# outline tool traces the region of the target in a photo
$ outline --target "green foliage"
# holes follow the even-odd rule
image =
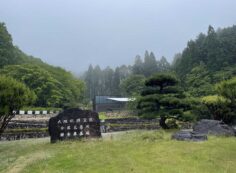
[[[141,116],[148,118],[147,116],[149,116],[149,118],[157,117],[161,117],[160,125],[164,128],[169,128],[174,127],[172,123],[170,123],[171,125],[166,124],[166,119],[170,118],[179,119],[182,117],[184,111],[185,111],[191,108],[190,104],[190,100],[187,100],[184,95],[182,91],[176,86],[178,82],[177,78],[172,74],[156,74],[146,80],[145,84],[147,88],[146,87],[146,92],[142,92],[142,97],[138,100],[138,104],[137,108],[141,110],[140,111]],[[148,90],[149,89],[152,91],[148,92]],[[171,87],[172,89],[169,88]]]
[[[210,118],[217,120],[222,120],[226,123],[230,123],[228,122],[232,120],[227,116],[230,114],[230,110],[227,106],[227,104],[228,104],[226,99],[220,96],[214,95],[212,96],[207,96],[202,98],[202,103],[207,107],[209,112],[210,112],[211,117]]]
[[[223,67],[220,71],[215,71],[212,75],[211,73],[212,78],[212,82],[213,84],[218,83],[222,81],[230,79],[234,77],[235,75],[236,77],[236,66],[231,66],[233,67],[228,66],[227,67]]]
[[[157,61],[158,71],[161,72],[168,72],[170,69],[170,65],[166,58],[165,58],[163,55],[159,61]]]
[[[197,119],[196,115],[191,111],[193,110],[184,112],[183,113],[179,119],[184,122],[192,122],[196,121],[196,117]]]
[[[165,120],[165,124],[169,127],[168,128],[174,129],[178,128],[177,120],[174,118],[168,118]]]
[[[32,107],[24,106],[26,107],[22,107],[21,110],[28,111],[62,111],[62,108],[48,107]]]
[[[206,96],[202,98],[202,102],[207,105],[216,105],[219,103],[217,102],[222,102],[223,103],[227,101],[225,98],[217,95],[209,95],[211,96]]]
[[[211,118],[219,120],[222,120],[227,123],[231,123],[235,120],[236,102],[236,81],[235,77],[236,73],[236,26],[226,28],[215,31],[213,27],[209,25],[207,35],[201,33],[196,40],[191,40],[181,54],[177,54],[174,59],[173,68],[181,79],[181,84],[186,88],[189,95],[192,96],[201,98],[202,96],[206,96],[201,99],[201,103],[195,105],[194,113],[200,118]],[[216,87],[213,85],[217,84]]]
[[[12,78],[4,76],[0,76],[0,136],[6,127],[8,123],[14,115],[13,110],[18,110],[22,107],[29,104],[33,103],[36,97],[34,93],[29,90],[25,85],[17,81]]]
[[[236,78],[232,78],[232,79],[224,81],[216,85],[216,88],[218,95],[212,96],[208,96],[203,98],[202,101],[207,107],[209,111],[213,117],[211,117],[218,120],[222,120],[226,123],[232,123],[236,118],[235,114],[236,108]]]
[[[229,28],[220,29],[216,32],[213,27],[209,26],[207,35],[200,34],[195,41],[189,41],[187,46],[182,53],[181,57],[178,61],[174,66],[177,72],[180,76],[184,78],[186,74],[190,73],[191,70],[201,62],[203,62],[209,70],[211,72],[217,71],[225,67],[235,65],[236,53],[236,26],[228,27]]]
[[[146,51],[143,60],[138,54],[135,58],[134,65],[130,66],[123,65],[115,68],[115,70],[109,67],[102,69],[98,66],[93,67],[91,64],[88,69],[84,74],[83,77],[87,87],[86,96],[91,100],[97,95],[120,96],[123,95],[129,96],[130,95],[137,95],[137,90],[139,90],[143,82],[143,76],[148,77],[157,72],[165,72],[170,70],[170,65],[164,56],[158,61],[155,57],[154,53]],[[140,79],[140,81],[136,81],[137,86],[132,85],[131,82],[137,79]]]
[[[135,62],[133,66],[132,67],[132,73],[135,74],[139,75],[143,75],[147,77],[149,77],[154,74],[158,72],[166,72],[170,70],[170,65],[166,58],[162,56],[160,59],[161,60],[156,60],[156,58],[153,52],[149,53],[148,51],[145,51],[144,59],[143,62],[141,58],[138,54],[135,58]]]
[[[60,91],[62,94],[62,99],[61,106],[58,107],[78,107],[82,106],[84,98],[84,95],[85,85],[83,81],[78,79],[75,77],[69,72],[59,67],[53,67],[46,64],[43,64],[39,66],[47,70],[55,80],[59,82],[59,87],[61,88],[57,91]]]
[[[8,33],[4,23],[0,23],[0,67],[1,69],[4,65],[13,64],[14,64],[18,62],[16,58],[16,56],[14,51],[14,47],[12,43],[12,39],[10,34]]]
[[[5,75],[10,76],[21,82],[25,83],[27,87],[34,91],[37,96],[37,99],[34,106],[49,107],[77,107],[80,102],[81,104],[83,99],[85,86],[83,82],[77,79],[70,73],[59,67],[54,67],[43,62],[40,59],[29,56],[24,53],[19,49],[12,44],[12,39],[5,26],[3,23],[0,23],[0,72]]]
[[[39,67],[34,65],[25,64],[23,65],[16,65],[6,66],[1,70],[1,74],[6,74],[4,75],[10,76],[26,84],[29,88],[33,90],[37,96],[37,100],[36,101],[35,106],[45,106],[43,107],[50,106],[59,106],[60,104],[60,100],[62,99],[62,95],[59,91],[60,87],[59,86],[59,82],[54,79],[47,71]]]
[[[204,63],[200,63],[200,65],[193,68],[190,73],[186,75],[186,85],[188,88],[188,92],[193,96],[198,97],[213,94],[214,92],[214,88],[211,83],[211,79],[209,71],[208,71],[206,66]]]
[[[129,67],[128,67],[124,65],[115,69],[115,71],[109,67],[108,67],[103,70],[101,70],[99,66],[92,67],[94,66],[90,65],[88,70],[84,73],[83,78],[85,82],[87,90],[86,91],[86,96],[90,99],[88,100],[93,100],[94,97],[98,95],[118,96],[122,95],[121,94],[121,90],[120,86],[121,82],[122,81],[127,77],[129,76],[130,72]]]
[[[24,64],[20,65],[14,65],[6,66],[1,70],[1,74],[6,74],[4,75],[10,76],[24,83],[37,94],[37,98],[35,106],[48,107],[64,107],[69,106],[66,104],[71,104],[74,102],[78,101],[82,92],[83,84],[79,81],[75,79],[69,74],[67,74],[64,70],[60,69],[54,70],[52,73],[43,68],[37,65]]]
[[[143,62],[141,56],[137,55],[135,58],[135,61],[133,66],[132,67],[132,73],[136,75],[144,75]]]
[[[217,85],[217,90],[218,94],[227,99],[231,102],[230,103],[236,106],[236,77],[226,81],[222,81],[221,83]]]
[[[121,89],[127,97],[128,96],[133,96],[137,95],[142,91],[144,87],[145,77],[142,75],[132,75],[128,77],[122,81],[120,85]]]
[[[7,114],[11,114],[13,110],[17,110],[23,106],[28,104],[33,103],[36,97],[34,93],[29,90],[25,85],[17,81],[12,78],[4,76],[0,76],[0,95],[1,105],[0,110],[1,115]]]
[[[178,82],[177,77],[172,74],[160,73],[156,73],[158,74],[155,74],[148,79],[145,83],[146,86],[159,87],[160,91],[162,91],[164,87],[171,86],[173,86],[177,84]]]
[[[216,96],[208,96],[203,98],[202,101],[207,107],[209,111],[213,117],[211,117],[218,120],[222,120],[226,123],[232,123],[236,118],[235,114],[236,108],[236,78],[234,78],[230,80],[222,81],[221,83],[217,84],[216,89],[219,96],[215,95]]]
[[[157,72],[158,70],[157,62],[155,57],[154,53],[151,52],[150,55],[148,51],[146,51],[144,56],[143,71],[143,72],[146,77],[148,77]]]
[[[187,46],[181,54],[177,54],[173,62],[173,68],[181,79],[182,84],[188,91],[192,96],[198,97],[217,94],[217,92],[214,87],[214,84],[224,80],[230,79],[236,75],[236,43],[236,26],[234,26],[222,29],[215,31],[213,27],[209,26],[208,30],[207,35],[200,33],[196,40],[192,40],[188,42]]]

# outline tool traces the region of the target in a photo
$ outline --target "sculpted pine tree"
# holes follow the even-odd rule
[[[146,88],[141,94],[143,96],[139,99],[138,104],[138,109],[140,109],[141,116],[148,118],[160,117],[160,126],[164,128],[168,128],[168,127],[165,122],[167,118],[181,118],[183,114],[184,111],[190,108],[188,103],[186,103],[184,94],[183,93],[177,85],[178,81],[174,75],[168,74],[156,74],[148,79],[145,84]]]

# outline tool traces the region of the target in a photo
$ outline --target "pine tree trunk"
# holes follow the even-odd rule
[[[167,118],[165,117],[161,117],[159,122],[160,126],[164,129],[168,129],[168,127],[165,122],[165,121]]]

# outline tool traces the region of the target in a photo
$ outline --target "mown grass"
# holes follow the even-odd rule
[[[50,144],[48,138],[42,139],[27,140],[8,142],[0,142],[0,172],[23,172],[30,173],[34,172],[71,173],[117,173],[127,173],[131,172],[140,173],[201,173],[235,173],[236,169],[235,165],[236,161],[236,138],[232,137],[209,137],[209,140],[205,142],[189,142],[170,140],[170,132],[160,131],[134,131],[127,133],[122,133],[114,135],[109,135],[102,139],[60,142],[55,144]]]

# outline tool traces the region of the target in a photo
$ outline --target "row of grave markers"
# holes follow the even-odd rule
[[[57,120],[59,121],[56,123],[60,124],[73,123],[77,122],[75,123],[85,122],[83,123],[88,122],[92,122],[95,120],[91,117],[89,118],[81,118],[66,120],[68,119],[61,120]]]
[[[39,111],[35,110],[37,111],[31,110],[26,111],[24,110],[21,110],[13,112],[17,115],[38,115],[43,114],[41,115],[53,114],[57,114],[61,112],[59,111],[55,111],[51,110],[49,111],[45,110]]]

